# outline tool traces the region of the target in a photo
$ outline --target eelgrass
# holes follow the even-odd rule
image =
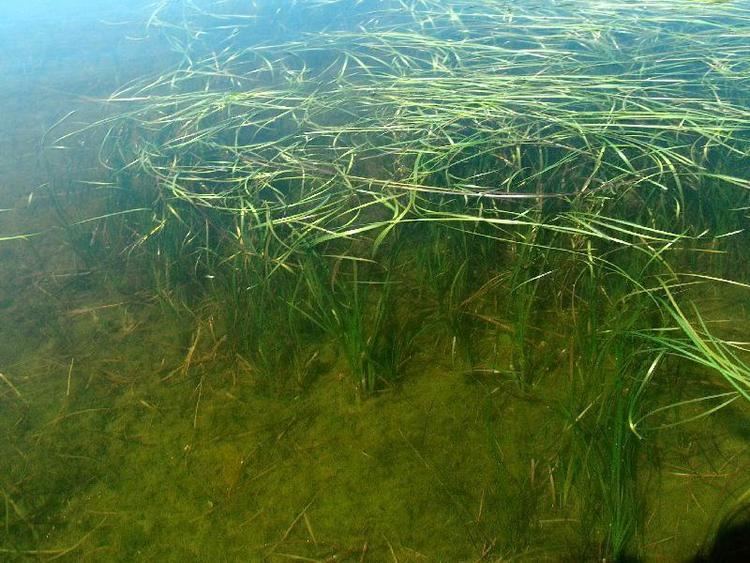
[[[402,368],[412,353],[412,347],[415,334],[412,328],[399,319],[393,285],[392,272],[387,269],[378,275],[379,265],[372,261],[343,256],[320,256],[312,255],[304,265],[305,299],[298,309],[315,323],[336,343],[343,354],[358,397],[366,396],[394,384],[402,372]]]
[[[479,254],[476,250],[479,240],[466,230],[464,225],[451,226],[439,223],[416,225],[422,228],[407,235],[417,242],[414,254],[414,279],[410,281],[417,288],[422,307],[421,313],[429,323],[432,333],[440,335],[450,356],[452,364],[460,370],[473,367],[477,359],[475,355],[475,341],[477,334],[477,318],[472,308],[475,304],[475,293],[481,284],[476,284]]]
[[[481,330],[508,322],[512,352],[506,368],[495,350],[492,372],[511,374],[525,392],[540,380],[542,342],[566,340],[572,393],[580,393],[570,411],[580,447],[566,483],[589,483],[603,503],[600,525],[607,521],[599,555],[619,557],[637,549],[639,506],[635,488],[640,424],[649,417],[642,404],[660,358],[669,353],[697,363],[747,399],[749,378],[742,350],[712,334],[698,309],[689,315],[676,290],[686,283],[675,273],[719,252],[735,256],[749,205],[750,110],[744,97],[750,83],[750,14],[743,6],[678,3],[690,16],[683,15],[673,2],[537,3],[513,7],[493,2],[413,0],[364,3],[359,9],[342,0],[322,0],[303,3],[206,7],[191,3],[176,13],[164,2],[149,22],[169,35],[184,58],[181,68],[117,91],[109,101],[124,107],[117,116],[98,125],[109,128],[101,158],[125,178],[148,178],[128,187],[153,204],[152,219],[123,235],[122,247],[153,252],[165,278],[191,284],[205,298],[223,304],[228,332],[246,337],[245,351],[271,378],[285,354],[274,358],[273,330],[286,307],[316,324],[342,352],[358,394],[371,394],[396,380],[413,343],[412,333],[393,329],[404,325],[393,272],[414,262],[419,274],[402,277],[421,286],[414,295],[431,295],[450,342],[450,359],[472,370],[479,365]],[[381,262],[405,226],[427,232],[424,247]],[[544,323],[543,314],[551,307],[574,324],[566,337]],[[303,21],[310,32],[283,39],[280,21]],[[728,282],[726,263],[701,281]],[[295,289],[277,291],[277,282],[291,275]],[[504,289],[504,310],[485,311],[482,307],[496,306]],[[206,48],[221,34],[220,51]]]

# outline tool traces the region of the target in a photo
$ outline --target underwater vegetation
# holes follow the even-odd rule
[[[750,205],[750,7],[746,3],[538,1],[516,5],[490,0],[309,0],[302,2],[161,2],[148,19],[149,29],[164,36],[182,61],[169,71],[127,84],[107,98],[108,117],[55,139],[58,148],[85,135],[101,139],[98,157],[110,179],[96,185],[98,210],[67,210],[54,199],[66,239],[85,264],[122,256],[140,272],[140,283],[186,331],[186,358],[162,379],[167,383],[188,376],[199,352],[229,372],[247,373],[254,394],[305,402],[335,380],[356,407],[394,416],[388,405],[420,374],[446,372],[484,392],[460,407],[489,445],[477,466],[489,480],[476,515],[466,492],[452,488],[415,435],[382,430],[415,454],[441,497],[461,519],[473,552],[432,555],[449,560],[503,560],[516,557],[616,561],[645,557],[654,548],[646,519],[654,483],[642,477],[658,471],[661,434],[721,415],[750,399],[750,350],[738,305],[750,289],[747,228]],[[327,561],[307,519],[309,501],[277,544],[263,546],[269,558],[303,518],[315,546],[299,546],[299,560]],[[531,419],[528,432],[544,444],[528,471],[523,425]],[[550,522],[566,524],[547,554],[541,544]],[[6,492],[6,532],[24,520]],[[206,379],[200,375],[192,423],[197,428]],[[386,539],[373,559],[397,555]],[[232,491],[242,488],[240,477],[223,477]],[[723,299],[719,318],[707,306]],[[364,560],[368,541],[350,560]],[[420,413],[428,419],[431,407],[418,401]],[[514,404],[517,422],[503,409]],[[211,336],[209,351],[198,346]]]

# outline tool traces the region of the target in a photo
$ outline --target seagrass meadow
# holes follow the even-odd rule
[[[712,543],[750,518],[750,2],[539,0],[521,3],[493,0],[166,0],[131,13],[86,53],[109,52],[67,96],[56,99],[34,66],[2,102],[35,99],[36,128],[2,121],[4,193],[0,193],[0,494],[0,559],[94,561],[713,561]]]

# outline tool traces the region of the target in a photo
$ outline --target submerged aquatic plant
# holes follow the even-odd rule
[[[732,397],[750,398],[747,362],[740,346],[713,334],[698,307],[689,306],[678,291],[688,283],[676,273],[695,265],[708,268],[701,282],[732,283],[716,256],[732,262],[742,240],[750,190],[747,88],[750,71],[744,39],[750,34],[750,20],[744,7],[685,4],[696,17],[687,20],[671,2],[533,3],[520,6],[473,0],[383,0],[358,11],[342,0],[313,0],[301,3],[175,3],[160,3],[149,23],[168,34],[184,58],[178,69],[122,88],[108,100],[119,112],[96,125],[107,130],[101,160],[117,171],[132,210],[152,209],[128,228],[115,229],[123,249],[153,257],[165,286],[190,285],[189,309],[207,301],[221,311],[234,349],[269,381],[282,371],[285,360],[306,364],[299,335],[314,323],[343,357],[359,395],[369,395],[395,382],[412,353],[417,331],[400,293],[419,296],[425,326],[440,326],[454,366],[513,378],[525,394],[540,381],[541,366],[565,362],[553,375],[569,378],[569,453],[562,497],[578,486],[600,500],[601,557],[619,557],[636,550],[640,522],[636,472],[645,422],[655,411],[645,403],[658,364],[666,354],[693,361],[731,387]],[[304,22],[299,33],[290,37],[279,21]],[[564,341],[564,351],[546,352],[541,343]],[[495,344],[491,355],[481,347],[491,329]],[[408,248],[401,234],[411,232],[420,248]],[[292,335],[290,349],[278,347],[282,334]],[[570,318],[570,330],[549,326]],[[733,33],[714,33],[726,26],[731,19]]]
[[[393,291],[392,273],[386,269],[382,278],[374,281],[361,273],[377,269],[377,265],[371,261],[341,256],[318,256],[312,255],[303,267],[306,286],[306,297],[300,309],[337,343],[344,356],[359,396],[365,396],[394,383],[411,353],[413,335],[399,318]]]

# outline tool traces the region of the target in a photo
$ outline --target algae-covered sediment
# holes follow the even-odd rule
[[[0,551],[11,558],[321,561],[682,560],[694,556],[746,497],[749,382],[747,238],[750,62],[744,40],[750,29],[746,3],[619,2],[509,6],[495,1],[311,1],[303,3],[162,3],[143,19],[146,31],[172,48],[162,68],[115,88],[98,116],[62,114],[42,134],[51,182],[2,215],[12,239],[1,241],[8,297],[1,302],[2,323],[19,328],[1,345],[0,418],[11,431],[0,443],[4,515]],[[60,178],[76,178],[67,158],[85,161],[89,175],[75,188]],[[21,239],[24,214],[35,222]]]

